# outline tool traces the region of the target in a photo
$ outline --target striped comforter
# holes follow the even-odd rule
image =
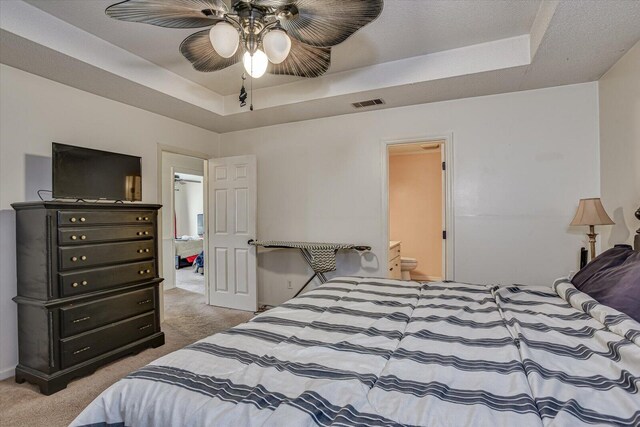
[[[610,308],[599,304],[563,280],[552,287],[504,287],[446,283],[422,284],[381,279],[339,278],[254,318],[250,322],[212,336],[159,359],[111,386],[78,416],[73,426],[289,426],[336,425],[511,426],[640,425],[640,324]]]

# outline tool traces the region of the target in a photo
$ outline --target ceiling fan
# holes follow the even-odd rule
[[[230,7],[222,0],[126,0],[106,8],[106,15],[123,21],[140,22],[170,28],[191,28],[212,27],[192,34],[180,44],[180,50],[197,71],[210,72],[221,70],[242,61],[247,72],[252,78],[259,78],[266,72],[273,74],[306,77],[319,77],[328,70],[331,60],[331,47],[344,41],[359,29],[376,19],[382,11],[384,0],[231,0]]]

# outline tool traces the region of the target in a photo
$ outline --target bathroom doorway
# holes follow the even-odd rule
[[[401,141],[385,144],[387,221],[386,222],[389,248],[388,261],[388,278],[419,281],[433,281],[452,280],[452,266],[449,261],[452,247],[448,248],[448,244],[452,237],[452,227],[448,227],[451,219],[448,210],[450,203],[450,192],[447,156],[448,150],[447,144],[450,138],[440,138],[415,141]]]

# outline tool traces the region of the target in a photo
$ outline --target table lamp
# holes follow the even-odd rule
[[[588,198],[586,199],[581,199],[576,213],[570,225],[573,226],[583,226],[587,225],[590,227],[587,235],[589,238],[591,256],[591,260],[595,258],[595,246],[596,240],[595,225],[611,225],[615,224],[606,212],[601,202],[600,198]]]

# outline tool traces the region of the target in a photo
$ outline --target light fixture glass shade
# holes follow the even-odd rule
[[[278,29],[270,31],[263,37],[263,44],[265,52],[270,62],[277,64],[282,63],[287,57],[291,48],[291,40],[285,31]]]
[[[223,58],[230,58],[236,53],[239,43],[239,37],[238,32],[234,26],[226,22],[220,22],[212,27],[209,33],[210,40],[216,52]]]
[[[600,198],[590,198],[588,199],[581,199],[575,216],[570,225],[572,226],[587,225],[613,225],[614,223],[605,210],[601,202]]]
[[[245,52],[243,58],[243,62],[245,69],[250,76],[254,78],[258,78],[262,76],[266,71],[268,64],[268,59],[266,54],[262,50],[258,49],[252,56],[249,52]]]

